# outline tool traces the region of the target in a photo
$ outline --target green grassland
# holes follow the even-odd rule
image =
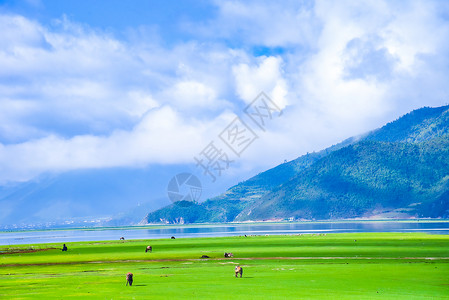
[[[262,236],[124,241],[86,242],[67,243],[68,252],[61,252],[61,244],[46,244],[8,247],[0,245],[0,299],[67,299],[84,297],[104,299],[265,299],[306,298],[329,299],[390,299],[449,298],[449,236],[405,233],[355,233],[345,234],[279,236]],[[133,287],[125,286],[125,276],[128,271],[134,273],[134,283]],[[238,264],[244,267],[243,278],[235,278],[233,269]],[[234,258],[223,258],[224,251],[234,253]],[[147,245],[153,246],[153,253],[144,253]],[[211,258],[200,259],[203,254]]]

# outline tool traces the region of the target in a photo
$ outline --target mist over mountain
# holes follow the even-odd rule
[[[397,120],[362,136],[348,139],[339,144],[316,153],[310,153],[266,171],[234,186],[221,195],[201,203],[181,206],[173,204],[148,214],[146,220],[150,223],[164,222],[175,223],[181,220],[188,223],[199,222],[222,222],[256,220],[278,220],[364,218],[411,218],[418,217],[445,218],[449,216],[449,106],[432,108],[426,107],[410,112]]]
[[[165,195],[166,183],[178,170],[181,166],[173,167],[157,167],[139,169],[125,168],[96,169],[72,171],[59,174],[46,174],[28,182],[5,185],[0,188],[0,226],[23,226],[40,224],[40,226],[50,223],[62,224],[75,222],[81,225],[86,221],[97,221],[95,225],[101,224],[112,216],[123,217],[123,212],[129,211],[139,205],[145,205],[145,210],[156,209],[169,203]],[[140,220],[146,215],[143,211]],[[93,224],[85,222],[87,226]]]
[[[174,175],[191,170],[191,165],[154,165],[142,168],[116,168],[76,170],[67,172],[52,174],[44,174],[28,182],[0,185],[0,226],[5,228],[79,226],[115,226],[136,224],[142,221],[148,212],[168,205],[170,202],[167,196],[167,184]],[[211,197],[216,195],[236,182],[222,177],[220,183],[203,187],[203,197]]]

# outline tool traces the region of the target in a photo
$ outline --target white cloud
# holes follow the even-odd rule
[[[295,52],[282,56],[282,80],[286,83],[288,104],[283,115],[278,121],[273,123],[270,131],[261,135],[260,139],[245,153],[248,165],[259,165],[263,162],[267,163],[266,167],[279,163],[281,158],[292,159],[303,153],[321,149],[351,136],[363,133],[380,126],[411,110],[424,106],[434,106],[446,104],[449,93],[449,87],[443,82],[448,80],[448,21],[441,18],[441,8],[429,2],[413,2],[397,8],[393,3],[378,1],[360,3],[356,2],[323,2],[317,2],[314,14],[319,18],[320,30],[315,42],[316,48],[313,52],[302,52],[300,48]],[[248,101],[258,82],[262,86],[269,86],[262,75],[268,76],[277,72],[258,72],[263,68],[243,65],[233,71],[238,74],[237,89],[240,96]],[[348,57],[348,45],[357,39],[365,44]],[[358,68],[358,76],[347,77],[348,67]],[[248,78],[254,78],[253,84]]]
[[[3,171],[0,176],[0,182],[11,180],[26,180],[43,172],[49,171],[58,172],[86,168],[99,168],[123,166],[130,166],[137,167],[149,164],[191,163],[194,156],[202,150],[229,119],[229,113],[225,112],[213,122],[199,122],[185,119],[168,106],[150,110],[131,131],[117,130],[107,136],[95,136],[89,135],[75,136],[68,139],[52,135],[18,144],[10,145],[0,145],[0,167]]]
[[[262,45],[270,47],[285,46],[293,46],[302,45],[306,47],[313,47],[315,38],[314,35],[320,27],[319,20],[315,17],[312,3],[308,1],[283,1],[281,5],[273,1],[214,1],[218,9],[218,14],[216,18],[209,22],[204,26],[199,27],[194,24],[190,24],[184,25],[197,35],[215,39],[224,39],[247,46],[248,45]]]
[[[218,95],[216,91],[211,87],[199,81],[188,80],[178,82],[169,90],[165,91],[165,98],[168,99],[167,101],[177,108],[183,111],[196,111],[204,109],[218,109],[223,108],[224,103],[222,102],[220,103],[216,100]]]
[[[445,55],[434,51],[442,44],[447,43],[447,34],[434,35],[436,23],[440,27],[436,32],[443,33],[447,31],[447,23],[430,20],[429,15],[435,16],[433,5],[424,3],[408,5],[398,8],[392,4],[377,1],[360,4],[350,2],[345,5],[320,1],[316,13],[323,19],[323,30],[318,42],[320,46],[318,52],[309,58],[303,66],[300,77],[301,87],[299,92],[308,106],[314,108],[323,113],[322,117],[330,121],[343,130],[336,130],[343,133],[351,133],[348,129],[352,127],[364,131],[379,125],[390,118],[392,113],[397,114],[395,99],[391,99],[388,95],[404,88],[395,84],[395,79],[401,76],[410,76],[421,69],[413,61],[419,60],[419,55]],[[347,59],[344,53],[347,45],[355,39],[364,39],[394,58],[390,62],[395,73],[391,77],[385,78],[374,77],[347,79],[344,75]],[[409,110],[417,107],[410,105],[402,108]],[[424,106],[428,99],[423,98],[419,100]],[[385,68],[385,65],[379,65],[378,68]],[[398,42],[396,48],[391,45]],[[426,39],[425,35],[434,36]],[[378,55],[375,51],[370,55]],[[422,43],[426,46],[417,45]]]
[[[193,163],[193,157],[221,132],[239,110],[264,90],[284,111],[283,116],[269,124],[268,129],[244,154],[238,163],[244,173],[263,169],[313,150],[318,150],[351,136],[377,127],[412,109],[422,106],[446,104],[449,93],[448,81],[449,23],[442,15],[449,8],[437,2],[417,1],[398,4],[384,1],[355,2],[351,1],[285,2],[281,5],[272,1],[216,2],[218,13],[214,20],[187,24],[194,39],[163,47],[163,37],[138,37],[147,34],[136,29],[129,40],[121,40],[109,33],[63,18],[49,27],[21,16],[0,15],[0,108],[0,181],[25,180],[47,171],[63,171],[80,168],[99,168],[117,166],[139,166],[155,163]],[[263,55],[256,55],[255,48],[268,49]],[[274,47],[277,53],[268,53]]]
[[[3,121],[0,127],[0,167],[3,171],[0,181],[25,180],[47,171],[63,171],[80,168],[97,168],[117,166],[139,166],[152,163],[176,163],[192,161],[194,155],[208,142],[206,138],[219,131],[215,124],[222,124],[220,116],[229,105],[227,101],[219,99],[219,92],[228,88],[219,80],[221,68],[231,68],[229,61],[219,61],[216,75],[208,76],[204,68],[221,59],[231,60],[239,57],[234,51],[226,51],[222,54],[215,50],[205,53],[196,65],[192,63],[198,55],[197,46],[193,43],[178,46],[165,52],[158,46],[129,45],[101,32],[97,32],[64,19],[59,22],[56,28],[46,28],[23,17],[3,15],[0,19],[0,29],[8,34],[0,45],[0,115]],[[191,114],[215,107],[213,116],[204,116],[200,122]],[[186,66],[180,75],[177,67],[181,64]]]
[[[385,46],[391,53],[399,58],[400,64],[398,65],[399,71],[413,72],[420,54],[435,55],[448,43],[445,38],[449,34],[447,24],[442,23],[440,18],[437,17],[439,13],[438,8],[434,3],[426,1],[413,1],[403,9],[396,13],[393,20],[380,32],[380,36],[385,40]]]
[[[265,92],[282,110],[287,104],[286,96],[288,92],[286,82],[282,75],[282,59],[278,57],[262,57],[257,59],[258,65],[253,66],[246,64],[242,64],[236,65],[233,69],[233,73],[235,77],[237,92],[240,98],[244,100],[247,104],[251,103],[260,92]]]

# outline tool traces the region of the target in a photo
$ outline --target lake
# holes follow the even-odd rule
[[[214,237],[248,235],[268,235],[330,233],[371,232],[421,232],[435,234],[449,234],[449,222],[441,221],[350,221],[346,222],[311,222],[289,223],[266,223],[232,224],[188,225],[147,226],[148,228],[139,227],[75,229],[59,230],[13,231],[0,231],[0,245],[36,244],[41,243],[59,243],[85,241],[117,240],[121,237],[128,239],[154,239],[169,238],[173,235],[177,238],[208,237]]]

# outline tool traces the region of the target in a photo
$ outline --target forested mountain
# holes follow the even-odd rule
[[[412,112],[386,125],[363,136],[349,139],[339,144],[316,153],[308,154],[259,174],[231,188],[223,194],[200,204],[182,205],[171,205],[151,213],[147,217],[147,222],[177,222],[182,216],[183,222],[222,222],[252,220],[283,219],[330,219],[364,217],[449,217],[449,106],[434,108],[423,108]]]

